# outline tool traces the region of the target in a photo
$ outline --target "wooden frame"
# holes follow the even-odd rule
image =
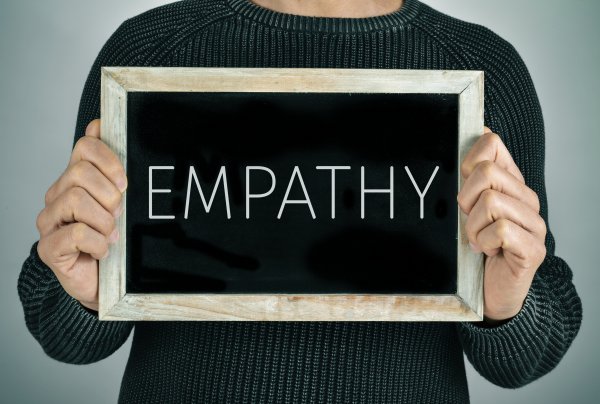
[[[472,253],[464,229],[466,217],[458,207],[457,263],[457,293],[444,295],[330,294],[140,294],[126,293],[126,237],[122,237],[112,246],[110,256],[100,261],[99,298],[99,319],[104,320],[254,320],[345,321],[481,321],[483,317],[483,254]],[[457,160],[461,162],[472,145],[483,132],[484,84],[483,71],[462,71],[357,69],[199,68],[109,67],[103,67],[101,77],[101,128],[102,138],[127,167],[127,98],[129,92],[229,92],[348,92],[381,93],[440,93],[459,94],[459,143]],[[127,195],[126,191],[123,196],[124,211],[117,221],[117,227],[122,235],[126,235]],[[459,175],[458,190],[462,187],[463,178]]]

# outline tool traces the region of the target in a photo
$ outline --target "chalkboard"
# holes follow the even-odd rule
[[[481,257],[465,248],[456,196],[460,188],[459,163],[469,142],[482,130],[482,72],[385,70],[384,81],[378,71],[342,69],[103,68],[103,74],[102,138],[121,156],[128,176],[125,211],[118,224],[125,236],[101,265],[100,314],[103,319],[163,320],[460,320],[481,318]]]

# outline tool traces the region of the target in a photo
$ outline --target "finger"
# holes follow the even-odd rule
[[[99,119],[95,119],[91,121],[90,121],[86,128],[85,132],[85,136],[90,136],[99,139],[101,138],[101,120]]]
[[[46,257],[44,261],[54,263],[54,265],[64,271],[69,269],[72,265],[66,266],[63,264],[67,261],[75,263],[74,258],[81,252],[88,253],[97,260],[103,258],[108,251],[108,241],[105,236],[83,223],[76,222],[62,227],[47,236],[40,239],[40,255]]]
[[[124,168],[121,162],[115,153],[103,142],[93,134],[81,137],[77,142],[73,150],[69,164],[71,166],[83,160],[88,161],[94,165],[122,192],[127,188],[127,180]],[[97,129],[88,129],[88,133],[94,133]],[[95,127],[100,125],[93,125]]]
[[[468,215],[471,210],[485,189],[493,189],[506,194],[519,200],[525,203],[538,213],[540,208],[537,194],[522,182],[518,180],[506,170],[494,162],[486,160],[479,163],[472,173],[466,180],[457,196],[457,200],[462,210]]]
[[[46,195],[46,204],[49,205],[60,195],[69,189],[75,187],[82,187],[100,203],[104,208],[115,215],[118,215],[122,197],[121,193],[111,181],[106,177],[93,165],[88,161],[82,160],[67,169],[59,179],[48,191]]]
[[[515,269],[517,275],[521,275],[524,273],[534,273],[540,266],[544,260],[547,252],[544,242],[531,243],[527,252],[529,256],[525,257],[515,254],[510,251],[506,251],[504,255],[511,268]]]
[[[480,197],[468,215],[465,226],[465,230],[469,241],[477,246],[476,239],[479,232],[497,220],[502,219],[507,219],[520,226],[534,235],[537,240],[545,240],[546,228],[544,220],[526,204],[514,198],[500,192],[491,189],[487,189],[482,192]]]
[[[93,257],[86,253],[80,253],[73,256],[72,262],[70,266],[66,267],[71,269],[65,270],[60,269],[54,271],[58,280],[67,293],[84,305],[97,311],[98,299],[98,261]]]
[[[485,127],[486,132],[481,136],[471,148],[465,157],[461,165],[461,174],[464,178],[468,178],[475,169],[478,164],[485,160],[489,160],[494,162],[507,171],[522,183],[525,183],[524,178],[505,145],[502,141],[499,135],[492,132],[489,128]]]
[[[489,256],[495,256],[501,248],[503,253],[508,252],[522,260],[525,261],[531,258],[531,246],[541,243],[534,235],[508,219],[499,219],[483,229],[476,235],[476,243],[485,254]]]
[[[54,201],[48,206],[41,211],[36,222],[37,227],[42,237],[47,235],[68,223],[79,222],[85,223],[97,231],[108,237],[110,242],[116,241],[117,233],[116,233],[114,216],[101,206],[84,188],[78,187],[73,187],[64,192]]]

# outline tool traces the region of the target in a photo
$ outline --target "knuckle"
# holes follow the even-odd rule
[[[54,246],[52,245],[52,241],[47,237],[41,237],[38,243],[37,250],[38,255],[42,262],[43,262],[55,273],[60,273],[60,267],[58,268],[53,265],[54,258],[55,254],[53,253],[55,250]]]
[[[79,153],[83,155],[91,154],[95,153],[98,148],[98,139],[88,136],[82,136],[77,142],[75,146]]]
[[[44,199],[45,205],[49,205],[54,198],[54,193],[55,185],[53,185],[49,187],[45,194]]]
[[[120,204],[122,199],[122,194],[115,189],[111,189],[107,198],[108,202],[109,203],[111,212],[118,208]]]
[[[457,196],[457,202],[462,209],[464,210],[465,204],[464,197],[463,193],[459,193]]]
[[[100,249],[100,254],[103,255],[109,250],[109,246],[108,242],[106,238],[103,238],[101,242]]]
[[[547,233],[547,226],[545,221],[542,217],[538,216],[537,220],[538,226],[538,231],[545,239],[545,237]]]
[[[477,167],[478,174],[485,178],[491,178],[496,168],[495,163],[490,160],[485,160],[481,162],[480,162]]]
[[[123,165],[119,159],[115,155],[115,162],[112,168],[113,173],[116,178],[123,177],[127,178],[126,177],[125,169],[124,169]]]
[[[104,229],[103,234],[107,236],[110,235],[116,226],[115,220],[113,216],[111,214],[105,213],[100,220],[100,226]]]
[[[548,232],[548,228],[546,223],[543,219],[541,220],[542,224],[542,233],[545,240],[546,235],[547,237]]]
[[[545,245],[546,244],[542,242],[540,245],[539,259],[540,263],[543,262],[547,254],[547,249]]]
[[[36,227],[39,233],[41,233],[46,213],[46,208],[43,208],[38,214],[36,218]]]
[[[93,167],[91,163],[85,160],[82,160],[73,165],[73,166],[71,170],[71,174],[73,178],[81,180],[85,178],[89,174]]]
[[[69,202],[73,208],[74,210],[80,207],[85,199],[87,198],[87,193],[82,187],[78,186],[75,186],[70,189],[67,197]]]
[[[78,222],[71,225],[70,238],[76,243],[82,242],[81,241],[85,238],[87,231],[87,226],[82,223]]]
[[[90,138],[86,136],[81,136],[77,141],[74,147],[73,152],[73,153],[77,152],[81,154],[84,154],[87,150],[88,145],[89,147],[89,142]]]
[[[535,211],[538,213],[540,212],[540,202],[538,194],[534,191],[532,189],[532,200],[534,204]]]
[[[482,202],[487,209],[489,210],[497,205],[499,197],[498,193],[494,190],[489,188],[482,191],[482,192],[480,197]]]
[[[91,130],[96,128],[100,123],[100,119],[96,118],[96,119],[90,121],[86,127],[85,132],[86,134]]]
[[[101,257],[109,250],[109,245],[108,241],[106,237],[101,237],[97,242],[95,246],[94,251],[96,256]]]
[[[499,135],[495,133],[490,131],[491,132],[487,132],[483,135],[485,144],[489,146],[493,146],[497,144],[502,144],[502,140],[500,136]]]
[[[510,232],[511,226],[509,221],[505,219],[500,219],[496,221],[495,232],[496,236],[504,241]]]
[[[38,243],[37,249],[38,255],[43,262],[47,264],[47,258],[46,254],[47,248],[47,238],[45,237],[41,237]]]

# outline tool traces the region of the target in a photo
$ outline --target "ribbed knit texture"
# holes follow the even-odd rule
[[[28,328],[48,355],[60,361],[82,364],[102,360],[120,347],[135,327],[132,349],[121,387],[120,400],[125,403],[234,402],[365,402],[446,403],[469,402],[463,351],[480,374],[496,385],[513,388],[528,384],[555,368],[579,331],[582,315],[581,302],[573,285],[571,269],[563,259],[555,256],[554,236],[548,231],[546,241],[547,255],[536,276],[521,312],[500,326],[490,327],[483,323],[405,322],[171,322],[135,323],[100,322],[95,315],[65,293],[50,269],[39,259],[35,241],[21,271],[18,286]],[[82,95],[73,142],[83,135],[87,122],[100,117],[100,66],[157,66],[304,67],[435,69],[473,69],[485,71],[485,124],[501,136],[529,185],[541,200],[541,214],[548,226],[548,211],[544,180],[544,125],[540,106],[529,72],[514,47],[488,29],[447,16],[416,0],[406,0],[400,10],[385,16],[354,19],[302,17],[278,13],[242,0],[201,0],[179,2],[159,7],[125,21],[105,44],[92,67]]]

